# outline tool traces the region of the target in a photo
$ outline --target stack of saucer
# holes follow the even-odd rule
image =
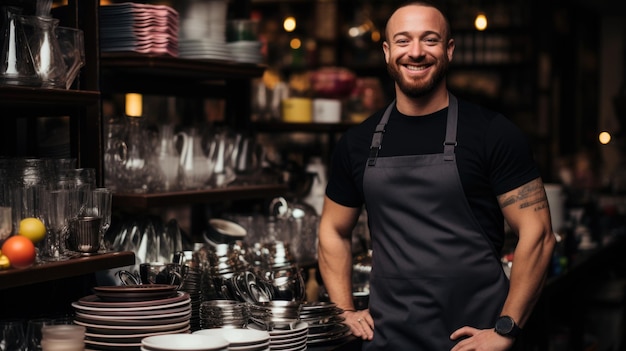
[[[156,285],[132,286],[100,287],[94,295],[86,296],[71,304],[75,310],[74,323],[85,327],[85,346],[91,350],[125,350],[134,349],[139,350],[143,338],[156,335],[180,333],[189,333],[190,325],[191,307],[189,293],[176,291],[176,286]]]
[[[207,335],[213,337],[220,337],[226,339],[229,343],[228,351],[263,351],[270,350],[270,332],[257,330],[223,327],[224,328],[204,329],[193,332],[193,334]]]
[[[205,335],[183,334],[173,334],[169,335],[162,335],[146,337],[141,342],[141,351],[227,351],[229,343],[226,339],[219,337],[210,337]]]
[[[308,325],[306,322],[299,322],[290,329],[276,329],[268,331],[270,335],[270,350],[278,350],[299,351],[307,349]],[[260,326],[256,324],[249,324],[248,329],[262,330]]]
[[[100,23],[100,48],[102,52],[112,52],[129,51],[148,54],[166,54],[174,57],[178,56],[178,37],[179,17],[177,12],[170,7],[163,5],[156,5],[127,2],[125,3],[116,3],[100,7],[99,19]]]
[[[230,52],[226,46],[226,21],[228,9],[228,0],[208,0],[204,1],[176,1],[176,7],[180,15],[180,35],[179,56],[183,58],[198,59],[230,60]]]
[[[262,42],[258,41],[234,41],[226,44],[232,56],[232,59],[237,62],[248,63],[263,63],[263,57],[261,53]]]

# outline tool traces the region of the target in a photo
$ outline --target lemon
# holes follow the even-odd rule
[[[0,254],[0,270],[3,269],[9,268],[10,266],[10,262],[7,256]]]
[[[34,243],[41,241],[46,235],[46,229],[44,223],[40,219],[32,217],[21,219],[19,226],[19,234],[28,238]]]

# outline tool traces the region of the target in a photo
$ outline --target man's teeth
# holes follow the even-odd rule
[[[405,67],[409,70],[415,71],[419,71],[424,70],[428,67],[426,66],[418,66],[406,65]]]

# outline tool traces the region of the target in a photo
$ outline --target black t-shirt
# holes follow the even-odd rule
[[[466,101],[459,99],[459,112],[457,132],[457,145],[455,150],[459,174],[465,194],[473,212],[485,232],[492,240],[497,250],[501,249],[503,243],[504,221],[496,197],[539,177],[539,171],[536,166],[529,143],[521,131],[511,122],[502,115]],[[384,109],[371,116],[360,124],[347,131],[338,142],[333,154],[326,194],[332,200],[342,205],[350,207],[360,207],[364,204],[363,183],[363,176],[374,129],[382,117]],[[386,127],[378,157],[442,153],[445,136],[447,108],[431,114],[417,117],[403,115],[394,107]]]

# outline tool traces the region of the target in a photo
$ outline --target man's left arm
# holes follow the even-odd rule
[[[541,178],[537,178],[520,187],[497,197],[506,221],[519,238],[515,249],[510,278],[510,290],[502,310],[501,314],[511,316],[519,326],[523,326],[528,319],[540,295],[545,282],[555,243],[555,239],[552,229],[548,202],[543,183]]]
[[[530,316],[534,307],[540,296],[545,282],[555,243],[555,239],[552,230],[549,206],[541,178],[537,178],[513,190],[498,196],[498,201],[505,219],[511,228],[518,235],[518,242],[514,252],[514,259],[511,271],[509,292],[501,312],[501,316],[510,316],[522,329]],[[493,348],[505,350],[513,344],[513,339],[496,334],[493,329],[485,330],[478,330],[471,327],[464,327],[454,332],[451,336],[452,340],[463,336],[470,337],[458,343],[452,350],[479,349],[478,344],[488,343],[493,346],[494,342],[502,347]],[[470,343],[477,343],[470,347]]]

